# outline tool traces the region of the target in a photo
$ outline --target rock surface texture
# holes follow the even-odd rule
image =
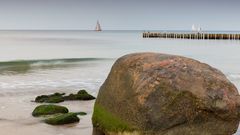
[[[67,108],[63,106],[55,105],[40,105],[36,107],[32,113],[33,116],[36,117],[47,115],[50,115],[62,113],[67,113],[69,112]]]
[[[114,135],[132,134],[137,135],[174,135],[178,134],[187,135],[219,135],[217,134],[229,135],[235,133],[238,126],[240,113],[240,100],[238,92],[236,88],[225,76],[222,72],[208,65],[192,59],[184,57],[172,55],[153,53],[136,53],[123,56],[115,62],[107,79],[101,87],[95,104],[93,117],[92,119],[94,127],[104,132],[105,134]]]
[[[45,120],[44,119],[45,123],[52,125],[61,125],[75,123],[80,121],[80,119],[78,118],[76,113],[67,113],[63,114],[60,114],[49,118]]]

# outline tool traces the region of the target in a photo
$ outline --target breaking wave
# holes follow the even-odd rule
[[[42,69],[59,68],[63,68],[76,66],[81,63],[87,61],[85,62],[96,61],[104,60],[104,58],[70,58],[68,59],[57,59],[39,60],[22,60],[10,61],[0,62],[0,74],[14,74],[25,73],[30,71],[34,69]]]

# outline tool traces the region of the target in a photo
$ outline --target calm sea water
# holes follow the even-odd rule
[[[8,92],[12,91],[19,92],[49,89],[66,88],[86,88],[96,93],[99,87],[106,77],[114,61],[119,57],[128,53],[141,52],[155,52],[181,55],[199,60],[209,64],[223,71],[232,82],[240,89],[240,41],[208,40],[194,40],[172,39],[143,39],[141,35],[141,31],[106,31],[102,32],[84,31],[0,31],[0,93]]]
[[[129,53],[140,52],[156,52],[180,55],[196,59],[202,62],[206,63],[219,69],[240,89],[240,41],[208,40],[195,40],[173,39],[143,39],[140,31],[106,31],[102,32],[84,31],[0,31],[0,97],[14,96],[10,103],[6,103],[1,106],[2,111],[9,111],[6,106],[10,106],[10,110],[16,108],[20,103],[27,106],[26,109],[29,109],[29,99],[15,98],[19,95],[27,95],[31,93],[35,95],[45,92],[61,90],[65,91],[70,90],[87,89],[90,93],[96,96],[99,88],[108,75],[112,65],[117,58]],[[18,122],[18,117],[22,119],[25,115],[20,116],[13,114],[7,112],[0,118],[14,119]],[[90,115],[89,116],[88,128],[91,128]],[[51,128],[47,128],[49,132],[55,130]],[[90,134],[91,130],[85,133]],[[26,111],[30,114],[31,110]],[[236,134],[240,134],[239,130]],[[32,117],[28,115],[29,119]],[[83,124],[84,127],[84,119]]]

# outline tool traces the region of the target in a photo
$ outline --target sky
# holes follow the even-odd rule
[[[25,30],[30,29],[36,29],[43,30],[41,29],[60,30],[91,30],[95,28],[96,22],[98,19],[101,25],[104,30],[191,30],[192,23],[193,24],[200,26],[205,30],[221,30],[240,31],[240,19],[239,15],[240,11],[240,0],[0,0],[0,29],[8,30],[11,29],[21,29]]]

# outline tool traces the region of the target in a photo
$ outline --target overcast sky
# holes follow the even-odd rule
[[[0,29],[90,29],[94,29],[97,20],[99,19],[103,29],[112,30],[190,30],[192,25],[192,24],[201,25],[204,30],[240,30],[240,0],[143,0],[69,0],[0,0]]]

